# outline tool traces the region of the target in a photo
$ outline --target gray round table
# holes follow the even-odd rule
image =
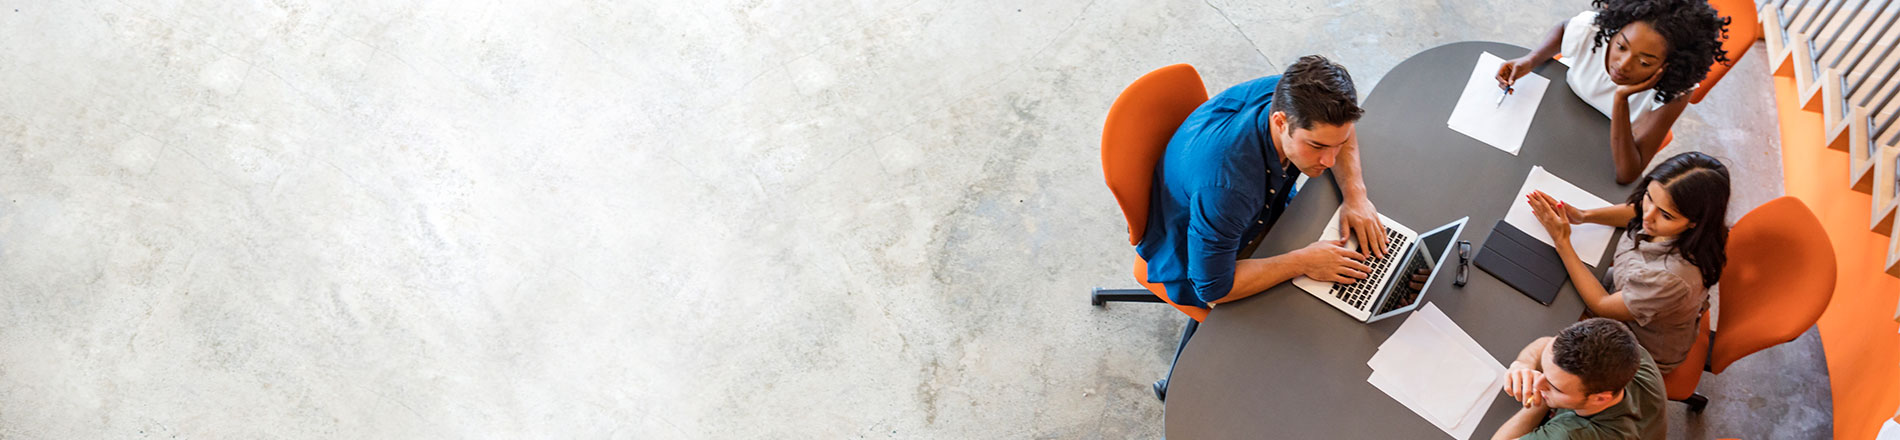
[[[1186,439],[1257,438],[1444,438],[1444,432],[1367,382],[1371,372],[1366,362],[1409,314],[1369,324],[1360,323],[1292,285],[1283,284],[1253,297],[1215,308],[1190,341],[1175,367],[1165,410],[1167,437]],[[1486,52],[1508,59],[1528,53],[1526,48],[1491,42],[1460,42],[1425,50],[1397,65],[1364,101],[1365,115],[1357,125],[1369,196],[1382,214],[1421,232],[1469,215],[1460,239],[1472,241],[1474,258],[1494,224],[1503,218],[1532,167],[1539,165],[1612,203],[1622,200],[1633,187],[1615,185],[1608,143],[1608,119],[1575,96],[1562,79],[1567,67],[1552,61],[1535,70],[1551,80],[1519,154],[1514,156],[1447,128],[1446,123],[1480,54]],[[1426,302],[1435,304],[1500,362],[1507,364],[1532,338],[1550,335],[1577,319],[1584,309],[1573,285],[1566,284],[1553,305],[1541,305],[1476,267],[1469,267],[1467,287],[1454,287],[1456,250],[1451,264],[1426,292]],[[1256,258],[1279,254],[1314,242],[1339,203],[1335,191],[1301,192],[1255,251]],[[1519,406],[1499,392],[1473,437],[1489,437]],[[1308,185],[1333,185],[1329,172]],[[1607,251],[1596,269],[1599,276],[1608,260]]]

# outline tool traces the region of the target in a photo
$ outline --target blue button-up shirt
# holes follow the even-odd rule
[[[1166,285],[1171,300],[1177,304],[1202,307],[1227,295],[1232,286],[1236,261],[1244,244],[1274,222],[1292,195],[1296,168],[1283,166],[1270,137],[1270,106],[1278,75],[1253,80],[1227,89],[1197,108],[1176,131],[1156,168],[1147,227],[1136,252],[1148,262],[1148,281]]]

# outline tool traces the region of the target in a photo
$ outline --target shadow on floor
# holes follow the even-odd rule
[[[1727,438],[1763,439],[1826,439],[1832,435],[1832,404],[1824,355],[1817,328],[1811,328],[1796,340],[1763,350],[1737,361],[1720,375],[1705,373],[1697,391],[1710,399],[1709,404],[1701,414],[1690,413],[1684,404],[1670,403],[1670,439],[1704,439]]]

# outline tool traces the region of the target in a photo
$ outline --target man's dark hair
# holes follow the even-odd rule
[[[1689,90],[1705,78],[1712,64],[1718,61],[1732,66],[1734,61],[1729,59],[1721,46],[1726,37],[1729,18],[1720,16],[1705,0],[1593,0],[1591,4],[1599,10],[1594,23],[1598,28],[1592,48],[1602,48],[1613,36],[1629,23],[1640,21],[1648,24],[1666,40],[1665,68],[1661,72],[1662,77],[1655,85],[1655,100],[1660,103],[1666,103]]]
[[[1284,113],[1291,127],[1298,129],[1310,129],[1314,122],[1329,125],[1341,125],[1356,121],[1363,115],[1363,109],[1358,105],[1356,89],[1350,75],[1344,67],[1318,55],[1308,55],[1301,58],[1284,71],[1274,91],[1270,111]]]
[[[1632,380],[1639,366],[1641,348],[1625,325],[1614,320],[1603,318],[1591,318],[1571,325],[1560,332],[1550,346],[1554,363],[1560,368],[1579,377],[1584,388],[1583,394],[1587,395],[1608,391],[1621,391]]]

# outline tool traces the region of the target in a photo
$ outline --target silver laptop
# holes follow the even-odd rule
[[[1380,214],[1387,233],[1386,257],[1364,261],[1371,269],[1367,278],[1352,284],[1339,284],[1314,280],[1303,276],[1294,279],[1293,284],[1359,321],[1369,323],[1413,310],[1424,302],[1424,295],[1450,256],[1451,250],[1469,217],[1462,218],[1421,234]],[[1337,209],[1321,235],[1320,240],[1336,240],[1340,238],[1340,213]],[[1429,274],[1422,287],[1415,289],[1411,286],[1410,275],[1423,269]],[[1347,248],[1363,251],[1355,237],[1348,241]]]

